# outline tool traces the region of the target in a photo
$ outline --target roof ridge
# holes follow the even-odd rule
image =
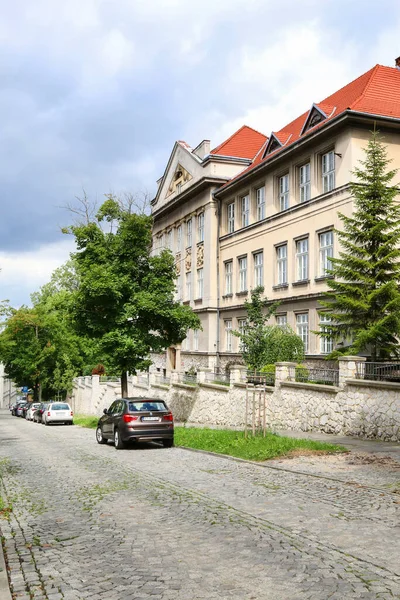
[[[367,82],[364,87],[363,91],[362,92],[357,98],[349,107],[351,109],[364,97],[371,83],[379,69],[381,65],[377,64],[370,70],[371,72]],[[368,73],[368,71],[364,74]]]

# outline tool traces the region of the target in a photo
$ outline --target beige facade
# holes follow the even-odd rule
[[[288,323],[303,339],[309,360],[325,357],[334,346],[313,332],[324,326],[324,319],[319,302],[326,292],[330,256],[338,256],[340,249],[336,229],[342,229],[339,213],[350,215],[353,209],[349,186],[354,169],[359,166],[372,129],[376,127],[383,136],[393,168],[400,168],[400,120],[346,111],[336,118],[276,152],[270,142],[260,151],[272,156],[257,163],[250,160],[214,157],[206,152],[210,149],[202,142],[200,156],[180,142],[175,146],[153,205],[155,248],[169,247],[176,257],[178,280],[178,297],[192,306],[201,319],[202,331],[189,333],[181,348],[176,349],[173,361],[158,356],[155,367],[188,371],[190,367],[226,367],[237,362],[239,357],[239,340],[231,332],[239,329],[246,316],[244,304],[254,286],[263,285],[269,301],[279,301],[280,305],[271,322]],[[174,187],[174,178],[183,184]],[[400,184],[399,172],[394,181]]]

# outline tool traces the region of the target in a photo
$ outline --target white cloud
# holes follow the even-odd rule
[[[72,238],[67,238],[57,243],[44,245],[34,250],[27,252],[0,252],[0,299],[11,298],[21,304],[29,302],[29,295],[33,292],[39,290],[40,287],[49,281],[53,271],[67,261],[70,253],[74,251],[75,247]]]

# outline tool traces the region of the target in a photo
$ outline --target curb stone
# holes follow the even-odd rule
[[[3,550],[3,546],[0,540],[0,596],[1,600],[12,600],[12,598],[9,586],[8,578],[5,561]]]

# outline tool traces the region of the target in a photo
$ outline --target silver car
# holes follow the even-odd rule
[[[41,403],[32,403],[26,413],[26,420],[31,421],[33,421],[33,413],[39,408],[40,404]]]

